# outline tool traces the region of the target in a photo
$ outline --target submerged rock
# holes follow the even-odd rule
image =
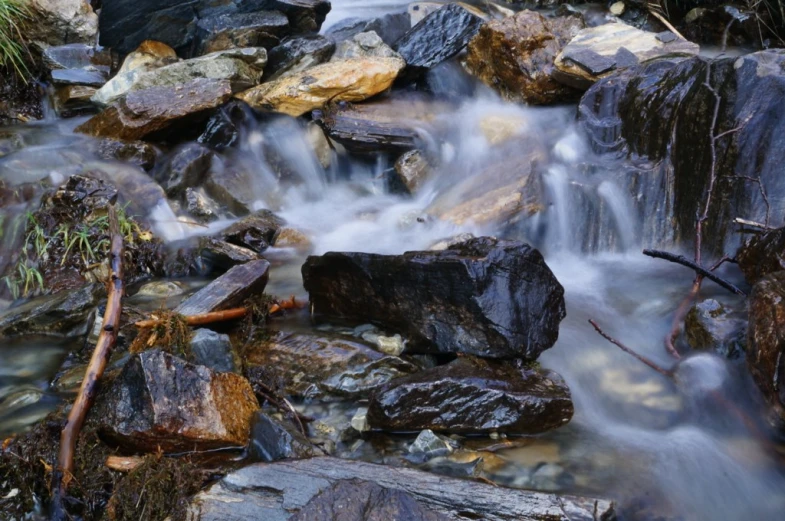
[[[617,70],[637,65],[646,61],[669,56],[693,56],[699,53],[699,45],[677,38],[662,38],[658,34],[641,30],[623,23],[612,23],[582,30],[566,45],[556,58],[554,64],[556,68],[554,78],[566,85],[578,88],[586,89],[599,79],[608,75]]]
[[[772,273],[785,270],[785,228],[778,228],[752,237],[737,250],[736,257],[739,267],[744,274],[746,280],[749,284],[753,284],[765,276]]]
[[[271,81],[289,75],[297,74],[311,67],[329,61],[333,54],[336,46],[334,42],[320,35],[308,35],[303,37],[288,38],[269,52],[269,58],[265,73],[265,81]]]
[[[264,209],[248,216],[233,224],[221,232],[222,239],[229,243],[249,249],[254,252],[261,253],[274,244],[277,234],[286,222],[269,210]]]
[[[94,45],[86,43],[75,43],[48,47],[42,51],[42,60],[44,67],[50,71],[61,69],[80,69],[98,71],[109,73],[111,65],[111,55],[108,51],[96,49]]]
[[[253,47],[262,47],[269,50],[276,46],[286,34],[289,27],[289,22],[283,14],[273,11],[256,11],[258,12],[225,14],[201,19],[197,24],[196,33],[196,47],[200,55],[234,48]]]
[[[461,358],[446,365],[397,379],[375,392],[369,404],[368,421],[372,428],[393,431],[407,431],[428,429],[439,432],[470,434],[485,434],[493,432],[516,434],[536,434],[557,428],[569,422],[573,414],[573,406],[568,388],[557,373],[515,368],[513,363]]]
[[[688,342],[693,349],[706,350],[712,350],[723,356],[733,359],[739,358],[743,354],[746,343],[747,322],[743,319],[738,317],[715,300],[707,299],[692,308],[687,314],[685,322],[685,335]]]
[[[250,170],[244,168],[224,165],[218,162],[214,162],[208,174],[203,187],[208,196],[225,207],[232,213],[238,216],[243,216],[251,213],[252,209],[259,199],[266,187],[260,184],[256,175]]]
[[[395,58],[356,58],[317,65],[302,72],[260,85],[236,96],[255,108],[280,112],[296,117],[323,106],[329,102],[347,101],[352,102],[361,101],[387,90],[404,66],[403,60]]]
[[[314,316],[321,320],[343,320],[358,323],[373,323],[408,337],[407,353],[461,353],[496,358],[536,358],[556,342],[560,322],[565,316],[563,290],[537,250],[523,243],[482,237],[452,246],[442,251],[408,252],[402,255],[387,255],[333,252],[308,258],[302,269],[304,285],[309,294]]]
[[[83,85],[67,85],[56,87],[51,99],[54,110],[61,118],[68,118],[83,114],[91,113],[95,113],[95,107],[90,98],[95,94],[97,88]]]
[[[749,324],[747,342],[747,363],[753,377],[764,397],[772,408],[773,416],[780,427],[785,426],[785,386],[782,381],[785,369],[785,270],[764,276],[753,288],[748,300]]]
[[[197,79],[181,85],[169,87],[156,87],[131,92],[126,98],[114,103],[103,111],[78,127],[75,131],[98,137],[108,137],[129,140],[135,140],[145,138],[156,132],[164,130],[176,123],[180,123],[190,118],[202,118],[206,116],[206,111],[220,105],[229,99],[232,93],[230,81],[223,80]]]
[[[499,92],[504,99],[528,102],[534,104],[546,104],[578,97],[578,91],[557,82],[552,77],[553,61],[564,45],[586,26],[581,18],[570,16],[547,19],[538,13],[526,10],[504,19],[492,21],[483,25],[469,44],[465,67],[487,85]]]
[[[158,450],[170,451],[199,450],[231,446],[245,446],[249,441],[252,417],[259,405],[247,380],[233,373],[217,373],[203,366],[197,366],[159,350],[153,349],[131,357],[112,384],[96,403],[97,415],[102,435],[129,449],[150,452]]]
[[[418,367],[397,357],[386,356],[364,344],[345,339],[281,332],[253,343],[246,350],[248,377],[253,382],[260,379],[281,382],[286,392],[293,395],[310,397],[328,394],[343,396],[365,396],[370,391],[395,378],[415,372]]]
[[[427,16],[410,30],[394,44],[394,49],[403,57],[406,62],[408,74],[415,75],[419,74],[458,54],[474,36],[479,30],[483,22],[482,18],[473,13],[456,3],[450,3]]]
[[[287,423],[277,421],[261,411],[254,414],[249,451],[252,458],[257,461],[270,462],[285,459],[298,459],[309,458],[317,455],[317,451],[307,438],[293,426]]]
[[[0,314],[0,336],[11,336],[27,334],[39,334],[66,337],[76,337],[85,335],[89,328],[89,315],[94,312],[102,289],[99,285],[86,285],[74,291],[65,291],[32,299],[19,306],[13,307]]]

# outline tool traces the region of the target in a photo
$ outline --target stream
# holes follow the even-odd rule
[[[536,108],[504,102],[450,62],[429,73],[429,87],[448,107],[436,110],[421,129],[421,139],[442,165],[413,198],[390,193],[383,177],[396,157],[358,160],[333,150],[330,167],[323,168],[308,145],[306,122],[286,117],[266,118],[244,128],[241,142],[226,160],[252,166],[259,176],[258,208],[269,208],[312,238],[312,254],[339,251],[394,253],[428,248],[437,241],[464,233],[523,240],[539,248],[565,290],[567,316],[561,325],[558,342],[538,359],[542,366],[559,372],[570,386],[576,413],[569,425],[497,453],[501,461],[486,475],[497,483],[529,489],[604,496],[618,500],[621,513],[633,517],[650,509],[685,520],[736,521],[742,519],[781,521],[785,507],[785,452],[773,448],[773,436],[762,423],[752,424],[730,411],[739,409],[752,418],[762,418],[764,405],[743,363],[703,352],[679,360],[675,379],[667,379],[600,337],[587,321],[593,318],[611,335],[663,367],[676,365],[663,346],[674,312],[691,287],[691,270],[641,255],[646,247],[672,247],[668,210],[657,203],[666,197],[649,164],[593,153],[576,115],[576,105]],[[484,178],[484,165],[503,159],[516,162],[517,147],[491,147],[492,129],[534,142],[544,150],[546,207],[531,217],[523,216],[505,224],[453,224],[429,216],[429,208],[463,203],[452,188],[460,181],[495,182]],[[61,399],[51,384],[71,346],[45,338],[0,346],[0,438],[22,431],[55,408]],[[72,132],[85,118],[59,120],[51,115],[43,121],[0,130],[8,153],[0,159],[0,173],[19,168],[31,176],[47,171],[53,179],[86,162],[94,161],[88,138]],[[299,276],[304,255],[294,249],[273,248],[265,253],[272,263],[268,293],[308,299]],[[229,223],[223,220],[204,228],[177,222],[171,210],[160,208],[146,216],[160,236],[173,241],[214,232]],[[377,15],[402,9],[406,2],[393,0],[335,0],[325,28],[347,17]],[[341,457],[383,462],[380,447],[396,445],[393,438],[379,443],[354,444],[341,448]],[[293,175],[282,180],[275,177],[261,144],[275,145]],[[302,403],[297,407],[311,415],[353,414],[357,406],[332,409],[321,403]],[[741,301],[707,281],[700,296],[736,305]],[[743,277],[734,266],[721,271],[727,279],[744,286]],[[311,328],[306,316],[292,318],[292,327]],[[718,393],[733,404],[717,404]]]

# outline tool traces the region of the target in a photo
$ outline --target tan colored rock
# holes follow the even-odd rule
[[[300,250],[306,250],[311,248],[312,244],[311,240],[307,234],[298,229],[286,226],[279,230],[280,231],[275,240],[274,246],[277,248],[294,248]]]
[[[599,79],[608,75],[617,70],[636,65],[649,60],[670,56],[690,56],[697,55],[700,49],[697,44],[681,39],[670,33],[666,33],[669,37],[656,33],[644,31],[620,22],[603,25],[582,30],[563,49],[554,61],[555,68],[554,77],[559,82],[578,88],[586,89]]]
[[[407,193],[414,194],[425,181],[432,169],[424,154],[419,150],[412,150],[405,153],[399,157],[394,166],[397,181]]]
[[[522,135],[528,128],[528,124],[524,118],[516,114],[510,115],[492,114],[482,118],[479,123],[480,130],[485,137],[489,144],[493,146],[501,144],[515,137]]]
[[[536,104],[545,104],[575,98],[579,95],[575,90],[558,82],[552,77],[553,61],[562,48],[585,26],[582,19],[573,16],[547,19],[538,13],[526,10],[504,19],[492,21],[484,25],[468,45],[468,54],[464,64],[467,70],[496,91],[505,99]]]
[[[176,87],[156,87],[129,93],[127,97],[106,108],[100,113],[76,128],[76,131],[98,137],[107,137],[126,140],[134,140],[141,139],[188,117],[198,115],[204,111],[218,106],[229,100],[232,94],[230,82],[225,80],[198,79]]]
[[[29,0],[29,5],[34,13],[34,21],[25,26],[25,39],[42,47],[72,43],[95,43],[98,27],[98,18],[88,0]]]
[[[396,58],[355,58],[342,61],[325,63],[296,74],[255,87],[235,96],[255,108],[271,110],[297,117],[315,109],[323,107],[326,103],[342,101],[355,102],[362,101],[388,89],[405,65],[404,61]]]

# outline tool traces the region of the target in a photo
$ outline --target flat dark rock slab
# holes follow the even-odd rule
[[[487,521],[615,521],[614,503],[609,500],[540,493],[494,486],[476,482],[445,477],[413,469],[396,468],[355,461],[320,457],[311,459],[252,465],[233,472],[217,483],[195,497],[191,507],[193,513],[199,512],[201,521],[284,521],[306,519],[298,516],[300,512],[309,513],[319,520],[315,506],[323,502],[318,497],[333,494],[341,481],[354,480],[372,483],[381,488],[407,494],[422,507],[421,512],[428,511],[451,520],[481,519]],[[410,520],[406,517],[359,518],[364,521],[401,519]]]
[[[234,267],[181,303],[174,311],[184,315],[196,315],[233,307],[238,305],[249,296],[263,292],[268,280],[269,263],[265,260],[254,260]]]

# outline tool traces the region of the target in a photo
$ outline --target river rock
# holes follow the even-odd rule
[[[395,44],[394,48],[404,59],[410,74],[416,75],[435,66],[459,53],[475,35],[483,23],[483,19],[456,3],[450,3],[427,16],[410,30]]]
[[[274,244],[278,233],[286,222],[269,210],[264,209],[246,217],[235,223],[230,226],[221,233],[222,239],[229,243],[249,249],[254,252],[261,253],[273,244]]]
[[[174,310],[183,315],[197,315],[234,307],[240,305],[246,298],[263,292],[268,280],[269,263],[265,260],[255,260],[234,267],[188,298]]]
[[[379,521],[383,520],[416,521],[440,521],[445,518],[425,518],[424,507],[450,519],[482,519],[486,521],[541,521],[547,519],[566,521],[600,520],[616,521],[615,504],[608,500],[557,495],[496,486],[469,480],[451,478],[408,468],[399,468],[343,459],[321,457],[301,460],[251,465],[233,472],[194,498],[191,511],[203,521],[247,520],[286,521],[296,512],[306,512],[307,517],[296,518],[305,521],[343,519],[332,514],[342,512],[356,512],[360,508],[355,502],[379,513],[379,517],[347,517],[351,521]],[[369,494],[369,499],[335,501],[329,511],[321,500],[317,511],[310,501],[323,491],[331,489],[336,493],[335,483],[343,480],[359,480],[373,483],[388,490],[390,494],[371,496],[367,488],[354,481],[348,486],[338,488],[348,493]],[[405,502],[402,506],[387,510],[395,493],[409,494],[422,506],[416,507],[410,502],[399,497],[396,502]]]
[[[393,379],[415,372],[418,367],[397,357],[386,356],[364,344],[348,339],[279,332],[268,338],[253,342],[246,350],[248,377],[251,381],[280,381],[286,393],[298,396],[311,397],[327,394],[348,397],[367,396],[368,392]]]
[[[109,72],[111,65],[111,55],[108,51],[101,49],[97,49],[94,45],[83,43],[75,43],[48,47],[42,51],[42,62],[45,68],[50,71],[61,69],[82,69]]]
[[[246,248],[213,238],[201,238],[199,246],[200,256],[212,267],[227,270],[235,266],[248,262],[263,259],[259,254]]]
[[[336,42],[340,42],[353,38],[356,34],[372,31],[376,33],[387,45],[392,45],[401,38],[404,34],[410,30],[412,26],[408,12],[401,12],[399,13],[389,13],[380,17],[367,19],[355,18],[347,18],[332,25],[325,31],[325,35]]]
[[[400,54],[396,52],[389,46],[373,31],[358,34],[349,39],[343,41],[338,44],[332,59],[337,60],[353,58],[376,57],[401,58]]]
[[[89,326],[88,316],[95,311],[97,301],[102,291],[101,285],[86,285],[76,290],[66,291],[34,298],[21,305],[10,308],[0,315],[0,336],[6,337],[20,335],[35,334],[59,336],[68,338],[82,336],[87,333]]]
[[[199,187],[203,182],[212,163],[214,154],[210,149],[197,143],[188,143],[176,150],[167,163],[162,166],[159,171],[154,174],[155,179],[159,182],[171,199],[184,195],[185,189]]]
[[[100,140],[96,152],[98,156],[104,159],[112,159],[133,164],[147,171],[151,170],[155,164],[158,154],[157,150],[153,145],[140,141],[124,141],[107,138]]]
[[[300,37],[289,38],[270,51],[264,79],[270,81],[287,75],[299,73],[313,66],[329,61],[335,50],[335,43],[327,38],[320,35],[308,35]]]
[[[57,87],[56,86],[54,94],[51,98],[52,104],[55,111],[61,118],[67,118],[83,114],[95,113],[95,106],[91,101],[91,97],[96,93],[96,88],[83,85],[66,85]]]
[[[740,247],[736,254],[739,267],[742,271],[748,283],[753,284],[766,275],[779,271],[785,270],[785,228],[778,228],[752,237]]]
[[[781,380],[785,372],[785,312],[785,272],[781,271],[763,277],[753,288],[748,300],[749,324],[747,342],[747,363],[753,377],[764,397],[772,408],[773,415],[780,426],[785,426],[785,386]]]
[[[257,461],[270,462],[285,459],[300,459],[314,457],[318,453],[308,439],[291,424],[278,421],[260,411],[254,414],[249,451],[252,458]]]
[[[263,193],[264,186],[260,186],[257,176],[251,171],[239,166],[233,166],[222,164],[218,162],[214,162],[208,174],[204,184],[205,193],[211,198],[227,208],[230,212],[238,216],[243,216],[249,214]]]
[[[577,98],[578,91],[557,82],[552,77],[553,61],[564,45],[586,26],[581,18],[570,16],[547,19],[538,13],[526,10],[504,19],[495,20],[483,25],[468,46],[468,54],[464,63],[467,70],[508,100],[523,101],[533,104],[545,104]]]
[[[24,29],[26,41],[35,43],[44,48],[46,47],[74,43],[94,43],[98,29],[98,19],[89,2],[82,0],[29,0],[29,6],[34,14],[34,23],[26,24]]]
[[[220,105],[229,99],[232,93],[231,83],[226,80],[197,79],[181,85],[169,87],[154,87],[129,93],[127,97],[116,102],[77,128],[76,131],[97,137],[106,137],[129,140],[135,140],[145,138],[176,123],[183,123],[187,120],[197,120],[207,117],[206,111]]]
[[[686,316],[684,332],[687,340],[693,349],[706,350],[713,350],[723,356],[733,359],[739,358],[744,352],[746,341],[747,321],[737,316],[714,299],[707,299],[702,302],[693,306]]]
[[[296,117],[323,106],[329,102],[347,101],[352,102],[362,101],[388,89],[404,66],[403,61],[397,58],[357,58],[321,64],[303,71],[253,88],[236,96],[255,108],[280,112]]]
[[[659,37],[657,33],[643,31],[623,23],[611,23],[582,30],[568,43],[555,59],[554,64],[556,68],[553,75],[556,80],[570,86],[585,90],[600,78],[607,76],[616,70],[636,65],[653,59],[671,56],[696,56],[700,50],[698,45],[681,39],[666,39]]]
[[[201,328],[194,330],[190,342],[190,350],[193,362],[198,365],[203,365],[217,372],[230,372],[234,373],[238,372],[231,341],[228,335],[217,333],[209,329]]]
[[[238,100],[232,100],[220,108],[210,119],[206,125],[204,132],[198,137],[198,142],[214,149],[220,151],[232,146],[238,142],[240,138],[240,130],[242,126],[252,120],[251,112],[246,104]]]
[[[537,250],[523,243],[482,237],[464,242],[441,251],[408,252],[402,255],[385,255],[334,252],[308,258],[302,269],[305,289],[309,292],[313,315],[322,320],[343,320],[358,323],[373,323],[408,337],[406,352],[415,353],[462,353],[494,358],[535,358],[557,340],[560,321],[565,317],[563,290]]]
[[[194,218],[197,222],[208,223],[217,220],[222,213],[220,205],[206,194],[203,188],[186,188],[184,195],[184,208],[188,214]]]
[[[205,450],[213,448],[232,446],[245,446],[249,440],[253,415],[259,405],[247,380],[233,373],[217,373],[205,367],[191,364],[158,349],[153,349],[131,357],[103,396],[99,396],[96,405],[96,416],[102,436],[129,449],[149,452]]]
[[[414,194],[426,179],[432,168],[422,151],[418,150],[411,150],[401,155],[396,162],[393,169],[389,180],[392,191],[396,191],[408,194]]]
[[[99,43],[103,46],[109,47],[122,55],[129,53],[146,40],[157,40],[175,48],[187,48],[192,41],[199,8],[203,8],[209,0],[168,0],[164,2],[157,0],[103,0],[99,16],[101,30]]]
[[[273,11],[257,11],[259,12],[225,14],[201,19],[197,24],[196,35],[196,47],[200,55],[234,48],[255,47],[261,47],[269,50],[276,46],[286,34],[289,27],[289,22],[283,14]]]
[[[318,32],[327,15],[331,9],[331,4],[329,0],[257,0],[253,2],[256,8],[261,9],[280,11],[286,15],[289,20],[290,27],[294,33],[314,33]]]
[[[135,51],[127,55],[116,75],[97,91],[91,100],[98,105],[106,105],[125,96],[132,86],[143,73],[177,62],[178,58],[174,50],[166,44],[149,40],[143,42]]]
[[[434,431],[464,434],[485,434],[493,432],[503,432],[513,434],[536,434],[557,428],[569,422],[573,414],[573,406],[568,388],[557,373],[527,369],[521,370],[511,363],[465,358],[459,358],[451,363],[392,381],[374,393],[369,404],[368,421],[372,428],[390,431],[407,431],[429,429]]]
[[[107,79],[107,75],[105,72],[80,69],[57,69],[50,72],[50,77],[54,85],[83,85],[93,87],[100,87],[106,83]]]

